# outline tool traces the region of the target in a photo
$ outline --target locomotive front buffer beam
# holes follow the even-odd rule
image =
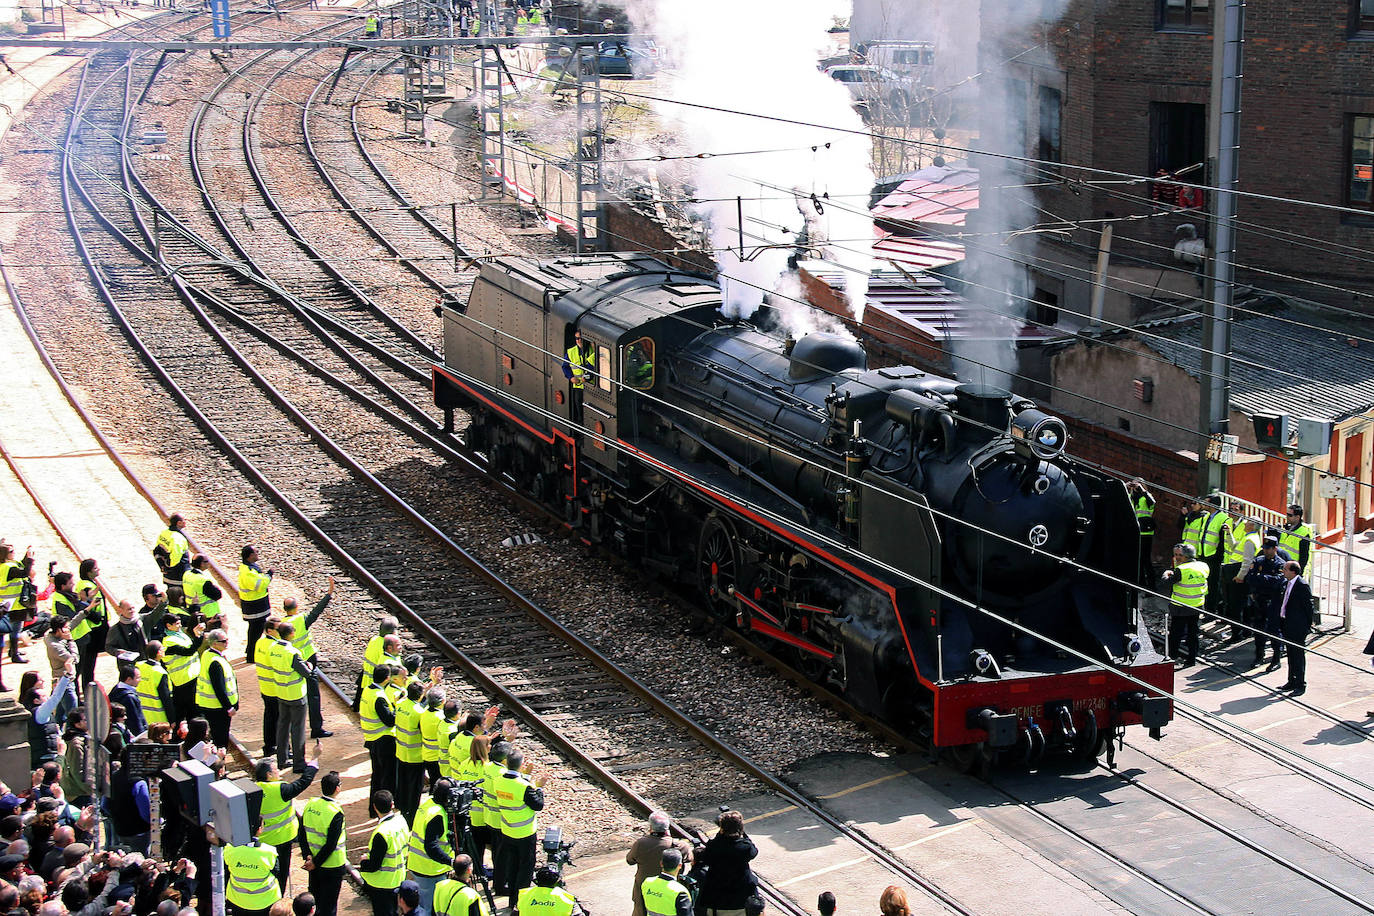
[[[987,734],[986,745],[996,748],[1014,746],[1018,740],[1019,720],[1017,714],[1003,714],[989,706],[978,709],[969,709],[966,716],[967,726],[972,729],[983,729]]]

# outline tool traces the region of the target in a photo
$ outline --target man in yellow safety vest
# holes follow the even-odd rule
[[[1173,568],[1163,574],[1163,580],[1171,586],[1171,599],[1169,609],[1168,649],[1171,657],[1178,659],[1180,647],[1186,639],[1187,653],[1179,666],[1184,669],[1195,664],[1198,652],[1199,636],[1199,618],[1207,599],[1209,571],[1207,564],[1197,559],[1192,544],[1180,543],[1173,550]]]
[[[657,875],[646,878],[641,887],[641,892],[646,912],[652,916],[693,916],[693,902],[689,891],[677,878],[682,865],[682,854],[678,849],[669,847],[661,852],[661,872]]]
[[[221,629],[210,631],[207,638],[210,648],[202,655],[201,670],[196,682],[196,706],[202,716],[206,718],[210,726],[212,741],[218,747],[229,748],[230,719],[236,714],[239,704],[237,683],[233,669],[226,656],[229,642],[227,632]]]
[[[308,891],[316,900],[316,916],[336,916],[339,895],[346,869],[346,826],[343,812],[336,799],[341,780],[339,771],[330,771],[321,780],[321,795],[307,802],[300,818],[299,838],[303,859],[303,865],[308,875]]]
[[[246,645],[246,661],[251,664],[255,661],[256,646],[271,610],[269,592],[271,580],[275,571],[271,569],[263,570],[259,563],[259,556],[254,545],[245,545],[241,551],[241,562],[238,572],[238,586],[241,614],[248,626]]]
[[[324,728],[320,703],[319,674],[316,661],[317,651],[309,630],[329,606],[335,591],[335,579],[330,575],[326,593],[312,608],[308,613],[301,613],[296,598],[289,597],[283,600],[283,620],[293,623],[294,633],[291,641],[312,673],[307,682],[307,702],[310,737],[316,740],[331,737],[332,733]]]
[[[495,858],[494,893],[509,895],[511,908],[518,908],[518,891],[531,886],[537,849],[537,812],[543,809],[545,802],[543,788],[547,777],[531,781],[529,775],[531,768],[525,765],[523,755],[519,750],[511,750],[507,755],[505,769],[494,781],[496,798],[501,814],[501,839]]]
[[[372,904],[374,916],[396,916],[396,892],[405,878],[407,863],[409,828],[404,818],[395,810],[391,793],[385,789],[372,794],[371,805],[380,818],[370,837],[365,858],[358,865],[365,891]]]
[[[190,544],[184,533],[185,519],[179,514],[171,514],[166,528],[159,532],[152,552],[162,574],[164,585],[181,587],[183,577],[189,566],[190,554]]]
[[[566,350],[567,359],[565,367],[565,374],[570,381],[569,400],[569,417],[574,423],[583,424],[584,389],[588,381],[596,383],[596,355],[593,345],[583,340],[581,329],[576,329],[574,333],[573,345]]]
[[[459,854],[454,858],[451,877],[440,881],[434,890],[432,916],[491,916],[487,901],[473,885],[474,877],[472,858],[465,854]]]
[[[254,780],[262,791],[260,812],[261,826],[258,836],[259,841],[276,849],[277,864],[274,870],[283,894],[290,872],[292,845],[298,834],[298,822],[292,801],[309,787],[318,771],[318,761],[310,761],[300,776],[291,783],[282,782],[278,766],[270,758],[261,760],[255,765]]]
[[[256,839],[246,845],[225,845],[223,855],[225,870],[225,891],[226,909],[229,916],[267,916],[272,906],[280,897],[276,878],[277,860],[277,849]]]
[[[561,885],[558,870],[546,865],[538,869],[533,875],[533,885],[520,890],[518,897],[518,910],[523,913],[537,913],[541,916],[570,916],[581,911],[576,898]]]

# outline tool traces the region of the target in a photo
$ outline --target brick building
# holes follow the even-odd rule
[[[1143,218],[1116,224],[1112,248],[1114,267],[1147,267],[1150,261],[1192,270],[1172,257],[1179,224],[1192,223],[1205,238],[1205,220],[1187,209],[1208,206],[1207,196],[1187,182],[1206,183],[1205,163],[1212,52],[1211,19],[1218,0],[1072,0],[1043,3],[1045,18],[1008,29],[991,27],[1034,5],[1018,0],[982,0],[979,68],[985,75],[983,93],[1005,93],[1008,118],[1023,140],[1005,151],[1146,177],[1184,172],[1175,180],[1085,186],[1083,179],[1105,179],[1066,168],[1057,172],[1064,185],[1036,191],[1042,219]],[[1262,289],[1374,313],[1374,277],[1363,253],[1374,245],[1374,0],[1318,0],[1308,4],[1250,3],[1246,9],[1240,178],[1242,190],[1366,211],[1354,214],[1249,198],[1240,199],[1238,249],[1239,281]],[[1085,312],[1099,232],[1092,226],[1040,241],[1033,284],[1039,300]],[[1141,313],[1153,307],[1149,285],[1135,285]]]

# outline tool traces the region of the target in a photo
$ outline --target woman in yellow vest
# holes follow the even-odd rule
[[[200,635],[203,625],[197,624],[194,629],[194,635],[186,632],[186,622],[179,614],[170,611],[163,617],[164,635],[162,642],[163,660],[171,687],[175,720],[182,721],[192,718],[196,713],[196,684],[201,668],[201,650],[204,642]]]
[[[189,567],[190,551],[189,541],[184,533],[185,519],[179,514],[173,514],[169,517],[167,527],[159,533],[152,551],[162,573],[164,584],[168,586],[182,586],[183,578]]]
[[[1173,553],[1174,568],[1165,572],[1162,579],[1172,587],[1169,614],[1168,648],[1171,657],[1178,659],[1180,648],[1186,638],[1187,654],[1179,667],[1186,668],[1195,664],[1199,646],[1199,619],[1208,594],[1209,569],[1206,563],[1196,559],[1196,553],[1191,544],[1181,543],[1175,546]]]
[[[85,689],[94,678],[94,669],[97,658],[105,649],[108,623],[104,599],[96,581],[101,573],[96,560],[88,558],[81,561],[75,588],[77,596],[87,604],[84,617],[73,625],[72,636],[78,646],[79,658],[78,667],[81,689]]]
[[[473,737],[469,745],[469,759],[455,775],[455,779],[460,782],[476,783],[480,792],[474,794],[469,815],[473,848],[478,869],[484,867],[484,851],[492,842],[493,817],[499,819],[499,814],[495,813],[493,807],[495,799],[486,794],[486,785],[490,761],[489,752],[492,738],[482,735]]]
[[[136,668],[139,676],[136,688],[146,723],[150,725],[173,721],[175,710],[168,673],[163,662],[163,649],[161,641],[151,641],[145,649],[146,658],[137,663]]]

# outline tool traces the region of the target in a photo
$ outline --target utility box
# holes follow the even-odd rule
[[[1303,455],[1323,455],[1328,453],[1334,430],[1334,423],[1329,420],[1310,418],[1298,418],[1296,422],[1297,429],[1296,450]]]
[[[256,832],[256,825],[260,823],[261,789],[249,779],[222,779],[211,784],[208,793],[211,799],[212,821],[216,834],[226,845],[246,845],[252,841]]]

